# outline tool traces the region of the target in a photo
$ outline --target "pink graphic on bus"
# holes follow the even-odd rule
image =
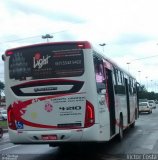
[[[47,102],[45,105],[45,107],[44,107],[47,112],[51,112],[53,110],[53,106],[49,103],[51,102]]]

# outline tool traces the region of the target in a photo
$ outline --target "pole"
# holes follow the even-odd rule
[[[98,45],[102,46],[103,50],[103,54],[104,52],[104,46],[107,44],[103,43]]]
[[[141,71],[138,71],[139,81],[141,85],[141,75],[140,77]]]
[[[128,68],[128,72],[129,72],[129,68],[130,62],[125,63],[127,64]]]
[[[45,34],[47,35],[42,35],[42,39],[47,39],[47,42],[49,42],[49,38],[53,38],[54,37],[49,34]]]
[[[148,90],[148,77],[146,75],[145,79],[146,77],[146,82],[147,92]]]

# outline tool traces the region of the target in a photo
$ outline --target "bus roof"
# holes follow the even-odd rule
[[[90,42],[88,41],[63,41],[59,42],[50,42],[40,43],[28,45],[18,47],[7,49],[5,53],[6,53],[12,50],[15,50],[23,48],[33,47],[38,46],[50,45],[54,45],[58,44],[56,45],[69,44],[75,44],[79,47],[78,48],[88,49],[92,48],[92,46]]]

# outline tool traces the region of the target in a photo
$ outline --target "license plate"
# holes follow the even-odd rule
[[[42,135],[42,140],[57,140],[57,135]]]

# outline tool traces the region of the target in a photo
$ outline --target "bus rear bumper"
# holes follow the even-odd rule
[[[49,144],[53,143],[76,142],[98,142],[102,140],[100,140],[99,131],[99,124],[95,124],[94,126],[87,128],[78,129],[60,130],[52,130],[34,131],[22,131],[8,130],[9,132],[10,141],[15,144]]]

